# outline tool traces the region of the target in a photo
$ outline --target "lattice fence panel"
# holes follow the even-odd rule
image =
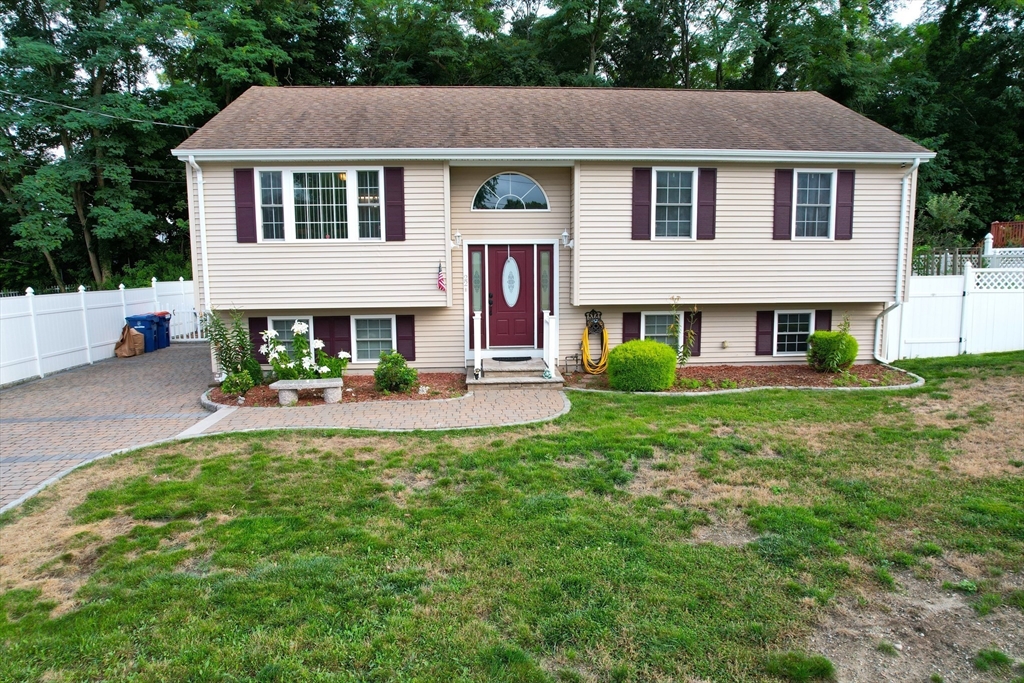
[[[991,267],[996,268],[1019,268],[1024,269],[1024,249],[1020,248],[1014,248],[1012,249],[997,249],[989,259]]]
[[[974,290],[981,291],[1011,291],[1024,289],[1024,269],[979,269],[974,271]]]

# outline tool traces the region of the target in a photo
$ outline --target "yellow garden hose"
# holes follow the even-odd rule
[[[605,372],[607,366],[608,352],[608,336],[607,329],[602,326],[601,333],[602,337],[601,348],[601,353],[599,361],[595,364],[592,360],[590,351],[589,338],[590,333],[589,328],[585,328],[582,339],[582,356],[584,368],[588,374],[600,374]]]

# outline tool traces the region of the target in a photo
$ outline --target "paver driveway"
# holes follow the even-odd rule
[[[198,397],[206,388],[211,378],[209,350],[207,344],[173,344],[170,348],[128,359],[110,359],[0,391],[0,509],[51,477],[86,460],[115,451],[175,436],[210,414],[199,405]]]

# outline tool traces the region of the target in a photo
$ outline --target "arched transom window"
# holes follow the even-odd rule
[[[541,187],[532,179],[520,173],[507,172],[494,175],[483,183],[476,194],[473,205],[473,210],[548,210],[547,198]]]

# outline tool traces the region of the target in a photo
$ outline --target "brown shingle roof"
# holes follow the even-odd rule
[[[817,93],[594,88],[411,87],[252,87],[178,147],[183,150],[241,149],[468,149],[487,148],[520,149],[582,148],[596,149],[757,150],[816,152],[924,153],[926,149]]]

